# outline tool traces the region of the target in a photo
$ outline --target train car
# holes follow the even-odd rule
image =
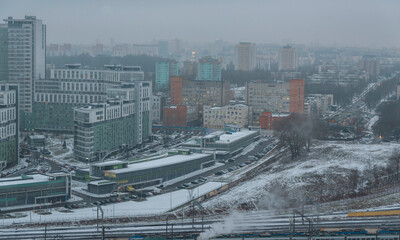
[[[400,210],[383,210],[379,211],[373,211],[355,212],[348,212],[348,217],[370,217],[387,216],[393,216],[400,215]]]

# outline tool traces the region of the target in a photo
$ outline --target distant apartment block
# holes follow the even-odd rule
[[[182,77],[180,78],[173,78],[171,89],[171,104],[179,104],[191,106],[197,106],[200,113],[201,114],[203,110],[203,105],[216,106],[223,106],[229,104],[229,100],[231,99],[230,84],[229,82],[221,81],[205,81],[187,80]]]
[[[134,55],[141,55],[158,56],[159,54],[159,49],[158,51],[159,46],[157,44],[153,45],[147,44],[133,44],[131,54]]]
[[[178,76],[179,74],[178,62],[174,60],[165,59],[167,60],[160,61],[156,63],[155,81],[155,85],[156,91],[168,91],[170,87],[170,77],[173,76]]]
[[[204,57],[204,58],[198,60],[198,71],[197,80],[202,81],[221,81],[221,64],[219,60],[211,58],[212,57]]]
[[[359,63],[359,69],[362,70],[366,71],[371,77],[374,77],[379,76],[380,72],[380,62],[375,56],[371,55],[364,55]]]
[[[0,24],[0,83],[7,81],[8,81],[8,29],[6,24]]]
[[[321,116],[327,112],[333,104],[333,95],[331,94],[310,94],[306,97],[304,107],[304,113],[308,114],[310,116]]]
[[[288,45],[279,50],[278,57],[278,67],[279,71],[296,71],[298,63],[297,62],[297,53],[296,48]]]
[[[248,126],[249,120],[248,122],[249,116],[249,107],[245,105],[241,104],[236,104],[232,105],[227,105],[222,107],[218,107],[204,106],[203,115],[203,127],[207,128],[216,129],[220,129],[220,130],[224,129],[225,125],[231,124],[242,128]]]
[[[256,50],[256,46],[254,43],[244,42],[240,42],[239,44],[235,46],[235,59],[234,57],[235,62],[235,66],[236,70],[248,71],[252,70],[256,68],[256,61],[257,57]]]

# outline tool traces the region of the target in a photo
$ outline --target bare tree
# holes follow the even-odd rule
[[[312,141],[314,139],[323,139],[327,132],[327,123],[321,119],[313,118],[309,118],[308,116],[301,114],[293,114],[289,116],[289,117],[275,123],[276,135],[279,139],[281,144],[288,147],[291,152],[292,160],[300,156],[300,152],[303,147],[309,152],[311,147]]]
[[[400,156],[400,150],[399,148],[395,148],[397,149],[394,149],[390,157],[389,158],[389,163],[388,165],[389,169],[394,169],[396,170],[395,175],[396,173],[396,178],[397,182],[399,180]]]

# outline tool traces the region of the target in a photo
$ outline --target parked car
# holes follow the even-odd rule
[[[231,158],[229,159],[228,160],[229,163],[234,163],[235,161],[236,160]]]

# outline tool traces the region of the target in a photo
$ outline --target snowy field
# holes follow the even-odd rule
[[[389,157],[395,148],[400,148],[400,144],[394,143],[366,144],[358,144],[346,142],[316,142],[308,154],[304,153],[302,157],[294,161],[290,160],[289,155],[272,164],[262,173],[250,180],[243,182],[224,193],[213,198],[203,203],[203,207],[210,209],[223,208],[234,208],[243,203],[253,203],[262,208],[268,209],[284,207],[291,194],[298,197],[311,198],[311,196],[304,196],[310,193],[304,190],[307,188],[320,188],[315,191],[322,191],[325,187],[327,191],[335,191],[334,187],[343,188],[343,184],[347,184],[349,174],[355,170],[361,173],[366,170],[370,170],[378,166],[382,167],[386,165]]]
[[[101,206],[104,212],[104,218],[117,217],[131,217],[165,213],[166,212],[190,201],[190,200],[198,197],[216,189],[222,186],[222,183],[218,182],[208,182],[200,186],[187,191],[186,189],[176,191],[147,198],[147,200],[139,202],[134,201],[130,201],[106,205]],[[97,207],[89,207],[87,208],[80,208],[67,213],[63,212],[59,212],[54,209],[51,210],[52,214],[46,215],[41,215],[30,212],[24,212],[28,215],[26,217],[9,219],[0,219],[0,223],[4,226],[16,223],[43,222],[70,221],[89,219],[97,219]]]

